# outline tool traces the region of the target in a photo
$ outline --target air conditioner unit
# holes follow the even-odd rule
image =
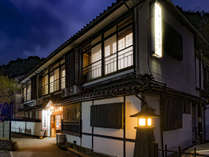
[[[70,95],[69,89],[67,88],[66,88],[62,90],[63,94],[61,95],[64,97],[66,97]]]
[[[79,93],[80,90],[79,89],[77,85],[72,85],[74,86],[70,87],[70,95],[74,95]]]

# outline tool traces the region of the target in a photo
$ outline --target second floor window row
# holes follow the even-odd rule
[[[110,74],[121,70],[129,67],[133,66],[133,30],[132,19],[133,18],[129,17],[124,20],[107,31],[101,35],[91,42],[91,46],[92,45],[90,49],[84,50],[83,57],[83,75],[89,80],[95,79],[101,77],[101,76]]]
[[[32,100],[31,99],[31,83],[26,84],[23,88],[23,96],[24,102]]]
[[[56,67],[58,68],[54,69],[48,73],[46,73],[46,74],[42,76],[41,83],[41,95],[47,95],[47,94],[55,92],[65,88],[66,80],[66,76],[65,65],[60,66],[62,67]]]

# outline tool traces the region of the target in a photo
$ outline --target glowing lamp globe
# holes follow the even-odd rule
[[[158,118],[159,116],[154,113],[154,110],[146,105],[147,106],[143,106],[141,110],[141,112],[139,112],[133,115],[130,116],[133,117],[137,118],[137,128],[151,128],[155,127],[153,125],[153,120],[154,118]]]

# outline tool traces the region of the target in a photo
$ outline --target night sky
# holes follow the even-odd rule
[[[5,64],[11,60],[18,58],[26,58],[29,56],[36,56],[45,57],[76,32],[101,12],[115,0],[0,0],[0,54],[1,52],[0,61],[0,65]],[[187,10],[202,10],[209,11],[209,0],[173,0],[174,3],[177,4]]]

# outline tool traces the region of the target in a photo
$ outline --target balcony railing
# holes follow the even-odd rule
[[[117,55],[116,53],[109,56],[105,57],[104,62],[105,75],[112,74],[110,73],[116,72],[129,67],[133,66],[133,46],[130,46],[126,48],[119,51]],[[82,69],[83,75],[87,81],[91,80],[96,79],[102,76],[102,59],[99,60],[87,66]]]

